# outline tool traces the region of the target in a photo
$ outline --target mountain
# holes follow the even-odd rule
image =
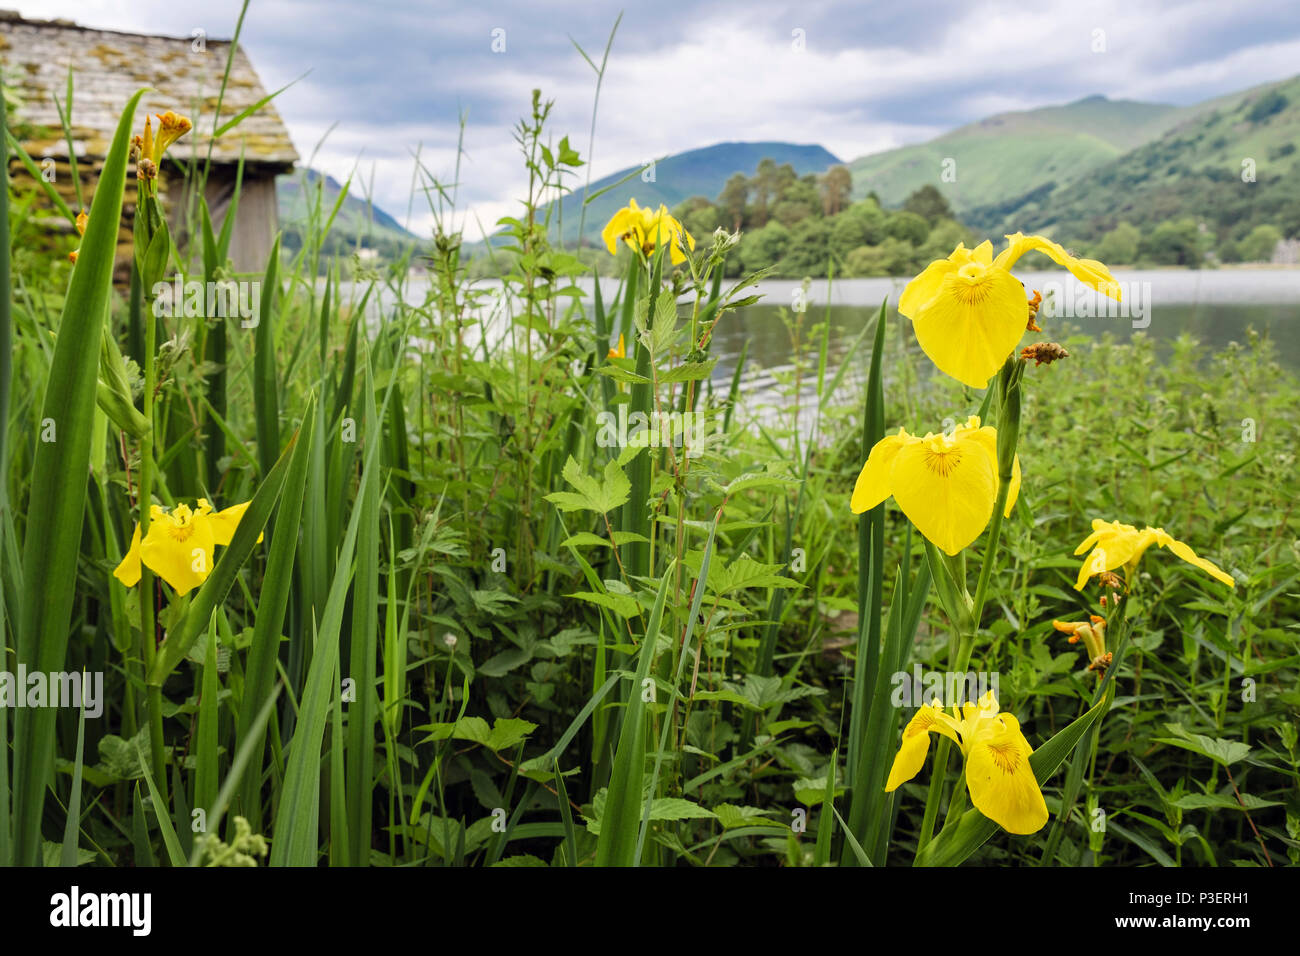
[[[1212,100],[1187,114],[1156,138],[1067,182],[1047,182],[1012,199],[971,209],[965,219],[978,229],[994,234],[1008,228],[1047,232],[1063,239],[1091,240],[1125,220],[1146,230],[1160,223],[1190,217],[1220,235],[1239,238],[1254,226],[1267,222],[1291,237],[1300,233],[1300,76]],[[1253,172],[1254,182],[1243,181],[1243,172]]]
[[[855,199],[874,191],[885,206],[898,206],[910,193],[925,185],[937,185],[959,216],[972,208],[1007,201],[1048,183],[1060,183],[1097,167],[1154,138],[1196,109],[1161,104],[1109,99],[1097,94],[1065,105],[998,114],[951,131],[931,141],[861,157],[850,162]],[[953,182],[942,180],[946,160],[955,175]]]
[[[738,172],[753,176],[760,159],[769,158],[779,165],[789,163],[798,175],[822,172],[841,161],[821,146],[773,142],[726,142],[684,152],[656,161],[652,170],[630,167],[592,182],[585,195],[592,195],[607,187],[614,187],[588,203],[582,232],[589,239],[596,238],[612,214],[634,197],[639,205],[656,207],[661,203],[670,208],[695,195],[716,200],[728,178]],[[580,181],[563,201],[560,212],[565,240],[575,239],[582,210],[584,188]]]
[[[321,219],[327,219],[342,189],[342,185],[332,178],[313,169],[280,175],[276,182],[279,220],[287,235],[306,231],[316,200],[316,186],[322,185]],[[331,231],[332,235],[355,243],[358,235],[369,238],[362,244],[374,247],[403,246],[418,238],[404,228],[395,218],[379,207],[367,202],[355,181],[335,218]],[[305,194],[303,188],[304,176],[308,185]]]

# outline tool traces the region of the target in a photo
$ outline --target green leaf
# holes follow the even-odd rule
[[[632,866],[636,864],[636,850],[640,825],[646,748],[646,705],[641,692],[656,654],[665,601],[673,576],[674,564],[670,564],[661,579],[656,599],[640,648],[636,676],[631,687],[615,752],[608,791],[606,826],[597,840],[596,866]]]
[[[1172,735],[1170,737],[1154,738],[1156,742],[1164,743],[1191,751],[1211,759],[1224,766],[1228,766],[1246,757],[1253,750],[1249,745],[1239,742],[1192,733],[1186,730],[1178,723],[1165,723],[1166,730]]]
[[[1248,794],[1242,794],[1240,803],[1236,798],[1222,794],[1189,794],[1171,802],[1174,806],[1187,810],[1211,809],[1252,810],[1285,805],[1283,801],[1267,800]]]
[[[606,514],[623,505],[628,499],[631,486],[618,461],[612,459],[605,464],[603,480],[598,480],[583,473],[577,462],[570,456],[565,464],[562,474],[566,481],[577,489],[577,493],[565,492],[555,492],[546,496],[546,500],[552,502],[562,511],[588,510]]]
[[[78,260],[67,291],[40,411],[40,420],[54,423],[55,441],[35,441],[23,552],[23,598],[17,611],[17,661],[31,672],[59,672],[65,669],[73,603],[80,579],[77,572],[90,464],[102,329],[109,308],[131,133],[141,90],[126,103],[100,174]],[[13,744],[14,864],[36,866],[42,854],[41,822],[55,755],[56,709],[23,707],[16,712]]]

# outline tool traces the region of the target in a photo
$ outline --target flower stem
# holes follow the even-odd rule
[[[141,440],[141,453],[138,506],[142,542],[149,529],[154,465],[154,401],[156,386],[157,319],[151,307],[152,296],[150,290],[145,289],[142,309],[145,328],[145,381],[143,399],[143,414],[150,427]],[[161,706],[161,686],[148,685],[146,701],[154,781],[164,801],[168,800],[168,792]],[[157,651],[154,605],[155,581],[153,573],[142,565],[139,594],[142,652],[146,676],[151,673]],[[156,809],[159,814],[165,812],[165,807]]]

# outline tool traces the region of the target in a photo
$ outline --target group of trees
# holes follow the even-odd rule
[[[956,220],[946,200],[935,186],[926,186],[910,195],[899,210],[885,210],[874,194],[854,203],[851,197],[852,181],[848,168],[836,165],[822,174],[797,175],[792,166],[763,159],[751,178],[739,172],[730,177],[715,201],[695,196],[678,205],[672,212],[696,238],[708,236],[720,227],[743,232],[738,254],[727,266],[736,272],[772,267],[776,275],[793,277],[824,274],[832,261],[837,275],[857,277],[912,274],[933,259],[949,255],[958,242],[971,242],[970,232]]]
[[[1196,268],[1215,263],[1247,263],[1271,261],[1278,243],[1285,237],[1280,229],[1272,224],[1257,224],[1237,239],[1230,235],[1220,237],[1204,223],[1191,216],[1161,222],[1145,233],[1129,222],[1121,222],[1094,242],[1080,242],[1074,250],[1111,265],[1180,266]]]

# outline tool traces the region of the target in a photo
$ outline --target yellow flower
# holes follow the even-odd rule
[[[75,226],[79,236],[84,237],[88,223],[89,215],[83,208],[78,214],[75,219]],[[73,264],[77,262],[79,255],[79,249],[71,251],[68,257]]]
[[[943,734],[958,745],[965,759],[965,777],[972,804],[983,814],[1009,832],[1021,835],[1035,833],[1047,823],[1048,810],[1029,760],[1032,750],[1013,714],[998,711],[998,703],[992,692],[988,692],[976,703],[967,703],[947,713],[937,701],[919,708],[904,730],[900,748],[892,765],[884,791],[891,792],[917,775],[924,763],[931,732]]]
[[[159,120],[159,128],[158,137],[154,145],[154,152],[153,157],[155,164],[159,164],[163,155],[170,146],[192,129],[192,122],[186,117],[177,114],[169,110],[163,114],[156,114]]]
[[[626,351],[624,335],[620,334],[617,347],[609,349],[608,354],[609,358],[626,358]]]
[[[1089,654],[1089,670],[1097,670],[1099,679],[1113,659],[1113,655],[1106,650],[1106,620],[1098,615],[1090,615],[1090,622],[1063,622],[1055,619],[1052,624],[1056,630],[1069,635],[1068,642],[1074,645],[1082,639]]]
[[[1091,548],[1091,552],[1081,566],[1075,587],[1081,591],[1090,577],[1123,567],[1130,587],[1139,561],[1147,549],[1153,545],[1168,549],[1184,561],[1191,564],[1231,587],[1235,587],[1234,579],[1213,563],[1196,555],[1190,546],[1173,538],[1161,528],[1146,527],[1140,531],[1132,525],[1096,519],[1092,522],[1093,531],[1076,549],[1074,554],[1079,555]]]
[[[971,416],[964,425],[959,426],[949,435],[928,433],[923,437],[911,436],[901,427],[897,434],[885,437],[873,447],[857,479],[851,500],[851,511],[861,514],[892,496],[900,508],[924,536],[949,555],[955,555],[973,542],[986,527],[992,516],[998,490],[997,435],[995,427],[981,426],[979,417]],[[1009,516],[1017,498],[1022,476],[1017,455],[1008,489],[1004,516]]]
[[[136,525],[128,552],[113,574],[126,588],[136,585],[141,577],[141,565],[146,566],[164,580],[181,596],[205,581],[214,565],[212,557],[214,546],[229,543],[249,503],[241,503],[215,513],[206,499],[199,499],[195,510],[182,503],[169,512],[156,505],[151,506],[149,531],[141,541],[140,525]]]
[[[131,152],[137,163],[138,178],[153,179],[156,175],[164,154],[170,146],[192,129],[192,123],[189,119],[170,110],[162,114],[155,114],[159,121],[157,138],[153,134],[152,117],[147,116],[143,134],[133,138]]]
[[[1077,259],[1058,244],[1040,236],[1008,235],[1009,245],[994,259],[988,239],[972,250],[960,243],[950,256],[933,262],[907,285],[899,301],[899,312],[911,319],[919,344],[941,371],[972,387],[983,388],[1020,341],[1031,318],[1025,288],[1009,271],[1024,253],[1038,249],[1090,287],[1120,301],[1120,288],[1105,265],[1095,260]]]
[[[672,264],[679,264],[687,258],[680,247],[683,241],[692,252],[695,247],[695,241],[678,220],[671,216],[662,203],[656,211],[646,207],[639,207],[633,197],[627,206],[617,211],[602,231],[602,237],[611,255],[616,254],[618,241],[623,240],[632,248],[649,256],[659,243],[667,244]]]

